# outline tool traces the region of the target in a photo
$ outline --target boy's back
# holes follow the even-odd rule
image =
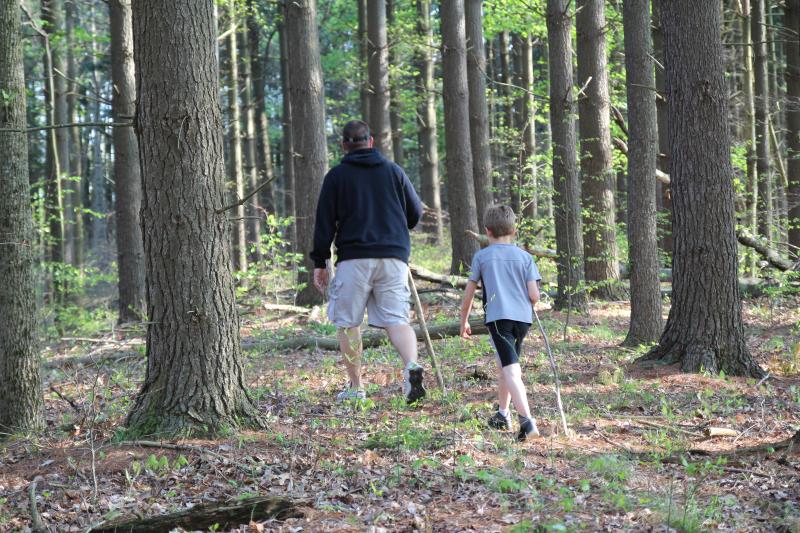
[[[473,259],[471,273],[469,279],[476,282],[482,281],[484,297],[485,323],[501,320],[513,320],[530,324],[532,320],[531,301],[528,294],[527,281],[540,281],[541,277],[532,256],[514,244],[494,243],[476,253]]]

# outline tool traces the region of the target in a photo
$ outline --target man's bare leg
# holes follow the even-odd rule
[[[346,368],[351,388],[357,389],[362,387],[361,375],[362,340],[360,326],[350,328],[337,328],[337,335],[343,357],[343,362]]]
[[[412,327],[408,324],[398,324],[385,327],[388,336],[391,342],[400,355],[404,363],[404,367],[408,367],[408,363],[416,363],[418,356],[416,335]]]

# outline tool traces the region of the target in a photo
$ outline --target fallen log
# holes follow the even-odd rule
[[[202,505],[169,514],[147,517],[126,516],[104,522],[87,530],[93,533],[158,533],[179,528],[191,531],[199,530],[205,531],[213,527],[226,531],[244,524],[272,519],[302,518],[304,514],[300,511],[300,507],[308,505],[305,501],[292,501],[282,497],[267,496],[250,498],[240,501]]]
[[[247,345],[248,348],[257,347],[262,348],[269,352],[288,350],[298,350],[308,348],[316,348],[334,351],[339,349],[339,341],[334,337],[317,337],[303,336],[268,342],[259,342]],[[458,336],[460,332],[460,323],[456,321],[443,324],[428,326],[428,331],[431,339],[435,340]],[[389,339],[383,330],[365,332],[362,337],[363,348],[378,347]],[[473,334],[486,334],[488,331],[482,319],[470,320]],[[414,328],[417,341],[424,342],[423,333],[419,327]]]
[[[781,257],[776,251],[769,248],[767,244],[744,231],[737,231],[737,240],[743,245],[751,248],[755,250],[770,264],[774,267],[782,271],[791,271],[798,270],[798,263],[794,263],[787,259]]]
[[[554,250],[536,247],[530,248],[532,247],[519,246],[524,250],[530,254],[537,257],[542,257],[554,259],[557,258],[557,252]],[[465,230],[466,235],[476,240],[480,243],[481,247],[485,247],[489,245],[488,236],[479,234],[470,230]]]
[[[440,284],[444,286],[461,289],[465,288],[467,283],[467,278],[455,275],[444,275],[433,272],[417,265],[409,264],[409,270],[415,278]]]
[[[303,307],[292,305],[280,304],[264,303],[263,308],[268,311],[275,311],[288,313],[301,314],[308,314],[312,312],[312,308]]]

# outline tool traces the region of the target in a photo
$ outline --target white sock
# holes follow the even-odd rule
[[[510,410],[506,409],[498,409],[498,411],[503,417],[508,418],[509,418],[510,414]]]

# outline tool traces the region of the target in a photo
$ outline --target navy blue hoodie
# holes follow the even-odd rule
[[[410,239],[409,230],[416,226],[422,214],[422,205],[409,179],[400,166],[386,159],[375,149],[362,149],[348,153],[339,164],[330,170],[325,176],[317,206],[313,249],[310,254],[316,268],[325,268],[325,262],[330,256],[330,246],[335,237],[338,261],[361,258],[396,258],[408,263],[410,252]]]

